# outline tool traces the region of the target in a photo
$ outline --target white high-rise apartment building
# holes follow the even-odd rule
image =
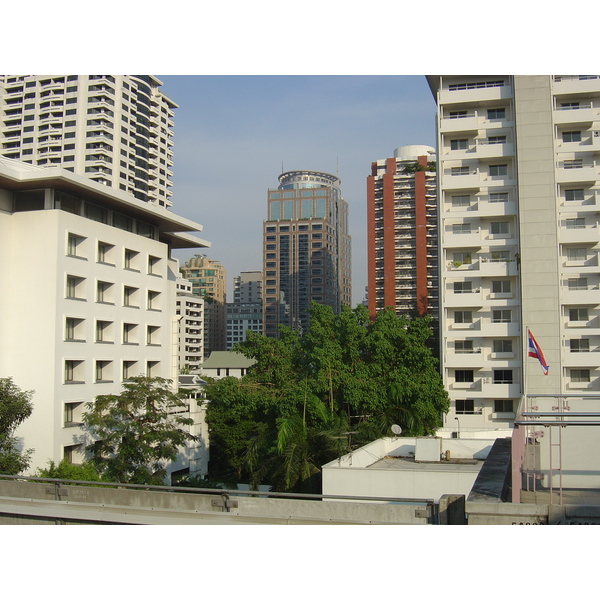
[[[138,199],[166,207],[171,206],[172,148],[173,109],[178,106],[161,92],[159,79],[148,75],[56,75],[48,76],[23,75],[19,76],[0,76],[0,155],[39,166],[58,166],[118,190],[126,191]]]
[[[0,157],[0,348],[0,377],[11,377],[22,390],[33,390],[33,413],[15,432],[23,448],[34,448],[31,468],[45,467],[50,459],[58,463],[63,457],[78,463],[83,458],[86,439],[80,422],[86,404],[99,395],[121,393],[123,381],[140,374],[178,380],[176,296],[178,261],[170,255],[173,248],[205,248],[211,244],[189,234],[202,229],[199,224],[60,168],[43,168]]]
[[[177,278],[177,285],[176,312],[178,318],[179,367],[179,373],[186,370],[193,374],[198,370],[203,358],[204,346],[203,342],[204,332],[204,298],[193,293],[192,282],[182,278]]]
[[[598,265],[600,205],[600,76],[507,76],[436,76],[427,78],[438,105],[438,165],[440,228],[441,351],[444,381],[451,397],[451,411],[446,417],[446,427],[463,429],[510,427],[523,394],[600,394],[600,269]],[[551,367],[546,377],[535,359],[526,357],[526,329],[531,330]]]

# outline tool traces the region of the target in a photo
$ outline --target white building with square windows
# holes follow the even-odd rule
[[[80,423],[85,404],[101,394],[121,393],[124,380],[139,373],[176,380],[178,372],[176,298],[177,260],[170,255],[173,248],[204,248],[210,244],[189,233],[202,230],[200,225],[150,203],[59,168],[43,168],[0,157],[0,315],[0,377],[12,376],[16,385],[25,390],[35,390],[33,415],[15,432],[24,448],[34,448],[32,469],[45,466],[49,460],[60,461],[64,456],[78,463],[83,457],[84,439]]]
[[[598,264],[600,203],[600,76],[499,76],[432,76],[427,78],[438,106],[438,169],[440,232],[441,349],[444,381],[451,397],[451,407],[445,427],[462,429],[510,427],[523,394],[557,394],[600,395],[600,269]],[[525,359],[527,328],[533,333],[551,367],[546,377],[534,358]]]
[[[204,334],[204,298],[192,293],[193,286],[191,281],[178,277],[177,282],[176,313],[178,321],[179,373],[185,373],[192,374],[198,371],[203,358],[204,346],[203,342]]]

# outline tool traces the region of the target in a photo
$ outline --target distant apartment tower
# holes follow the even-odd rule
[[[184,265],[179,268],[183,278],[192,282],[192,292],[204,298],[204,358],[208,357],[212,351],[225,351],[226,325],[226,272],[224,268],[218,261],[210,259],[203,255],[196,255],[186,261]]]
[[[283,172],[279,177],[279,188],[268,191],[268,218],[263,225],[263,269],[264,275],[263,298],[263,333],[270,337],[278,337],[278,324],[283,324],[297,330],[305,330],[309,323],[308,310],[312,301],[331,306],[335,313],[339,312],[341,305],[351,305],[351,243],[348,231],[348,205],[341,195],[339,178],[326,173],[307,170]]]
[[[427,78],[438,105],[438,166],[441,231],[442,349],[444,381],[451,398],[451,409],[446,418],[448,427],[458,420],[462,428],[511,426],[523,394],[600,394],[600,284],[598,220],[600,216],[600,76],[499,76],[436,76]],[[534,358],[527,358],[526,329],[530,328],[551,367],[546,377]]]
[[[394,157],[372,162],[372,173],[367,179],[368,275],[368,309],[373,318],[378,310],[389,307],[393,308],[398,316],[431,315],[437,324],[438,312],[437,199],[435,164],[435,148],[411,145],[398,148],[394,151]]]
[[[61,75],[47,76],[21,75],[17,76],[0,76],[0,155],[39,166],[58,166],[115,189],[127,192],[138,199],[165,207],[171,206],[173,110],[178,106],[160,91],[162,83],[152,75]]]
[[[185,372],[193,374],[199,369],[203,357],[204,317],[204,299],[192,293],[192,283],[185,279],[178,277],[177,282],[176,311],[178,322],[179,371],[179,373]]]
[[[243,272],[238,276],[234,278],[234,302],[226,303],[227,317],[226,350],[231,350],[234,345],[246,339],[246,331],[250,330],[262,334],[262,287],[263,275],[261,271],[253,271],[251,272]]]
[[[171,254],[173,248],[203,248],[210,244],[188,234],[201,229],[200,225],[115,190],[59,168],[43,168],[0,157],[0,280],[3,286],[0,301],[0,377],[12,376],[16,385],[25,390],[35,390],[33,414],[15,432],[24,448],[35,449],[31,468],[46,467],[48,460],[80,463],[85,454],[86,432],[82,425],[82,412],[99,395],[121,393],[123,383],[137,374],[177,380],[177,356],[175,307],[178,264]],[[34,283],[30,265],[36,264]]]

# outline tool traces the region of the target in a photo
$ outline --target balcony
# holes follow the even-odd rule
[[[512,86],[508,85],[497,86],[493,85],[487,86],[485,82],[480,82],[486,87],[472,87],[478,84],[467,84],[464,89],[454,89],[456,90],[443,89],[439,91],[439,105],[446,104],[462,103],[491,101],[508,99],[512,98],[513,93]]]
[[[485,381],[482,385],[482,395],[486,397],[499,399],[506,398],[520,398],[521,394],[521,385],[517,383],[505,384],[506,383],[499,384],[491,383],[491,378],[485,378]]]
[[[516,215],[517,212],[516,207],[516,203],[513,201],[502,202],[496,201],[490,201],[488,196],[483,197],[479,197],[476,209],[479,215],[487,217],[494,216]]]
[[[459,353],[455,352],[453,348],[448,348],[444,355],[444,366],[447,368],[457,368],[461,369],[472,368],[474,369],[483,367],[483,357],[480,347],[470,352],[463,352]]]
[[[592,107],[591,102],[580,102],[579,107],[557,107],[554,112],[554,121],[556,125],[567,124],[591,123],[600,120],[600,107]]]
[[[506,276],[516,276],[518,273],[516,260],[496,260],[492,258],[482,257],[481,260],[480,275],[485,277]]]
[[[582,160],[580,164],[573,162],[564,160],[557,163],[556,180],[559,184],[564,183],[595,182],[599,177],[599,171],[594,161],[589,160],[585,161]]]
[[[562,354],[562,365],[566,367],[571,367],[576,368],[580,367],[584,368],[595,367],[600,367],[600,354],[597,350],[585,352],[571,352],[568,346],[567,346]]]
[[[444,297],[444,306],[449,307],[481,307],[483,304],[481,289],[478,289],[471,292],[456,293],[448,289]]]
[[[552,90],[555,95],[583,93],[593,93],[598,91],[599,83],[598,76],[554,76],[554,80],[552,83]]]
[[[450,169],[444,169],[442,176],[442,185],[446,190],[461,189],[479,189],[481,185],[481,178],[477,169],[473,167],[470,167],[462,172]]]
[[[476,230],[468,232],[454,232],[451,228],[447,228],[444,237],[444,246],[447,248],[480,248],[482,245],[480,230],[477,228]]]
[[[516,337],[520,335],[520,328],[518,322],[498,323],[488,321],[483,324],[482,329],[482,335],[493,337]]]
[[[559,230],[559,243],[590,243],[594,244],[600,241],[599,232],[596,226],[571,227],[567,228],[564,220],[561,220],[561,227]]]
[[[597,286],[586,289],[581,289],[579,290],[575,289],[563,288],[561,299],[561,304],[572,305],[576,305],[591,306],[600,304],[600,291]]]

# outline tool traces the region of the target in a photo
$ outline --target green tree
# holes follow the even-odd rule
[[[0,473],[15,475],[26,469],[29,465],[32,449],[22,451],[18,450],[14,433],[17,427],[31,415],[33,408],[31,400],[34,391],[23,391],[13,383],[12,378],[0,378]]]
[[[84,462],[81,464],[73,464],[64,458],[57,464],[53,461],[49,461],[46,468],[37,469],[35,476],[44,478],[61,479],[84,481],[103,481],[96,467],[91,462]]]
[[[91,461],[105,480],[127,483],[150,484],[162,485],[166,474],[166,462],[175,460],[178,450],[186,441],[196,439],[185,428],[194,422],[190,419],[180,415],[187,405],[184,394],[172,392],[170,380],[156,377],[137,376],[123,384],[124,390],[120,395],[100,395],[91,403],[87,403],[82,419],[95,441],[86,448],[92,455]]]
[[[449,400],[437,368],[437,361],[425,344],[431,334],[428,317],[398,319],[393,310],[380,311],[372,322],[366,309],[362,304],[353,309],[345,307],[336,316],[330,307],[313,303],[309,330],[302,336],[282,326],[280,338],[274,339],[251,333],[235,349],[257,361],[242,379],[227,378],[209,384],[206,389],[209,400],[207,415],[211,440],[211,476],[227,475],[252,484],[269,483],[277,490],[313,490],[320,474],[320,466],[347,451],[349,439],[359,445],[389,434],[391,425],[397,422],[408,436],[433,434],[442,423],[442,413],[448,410]]]

